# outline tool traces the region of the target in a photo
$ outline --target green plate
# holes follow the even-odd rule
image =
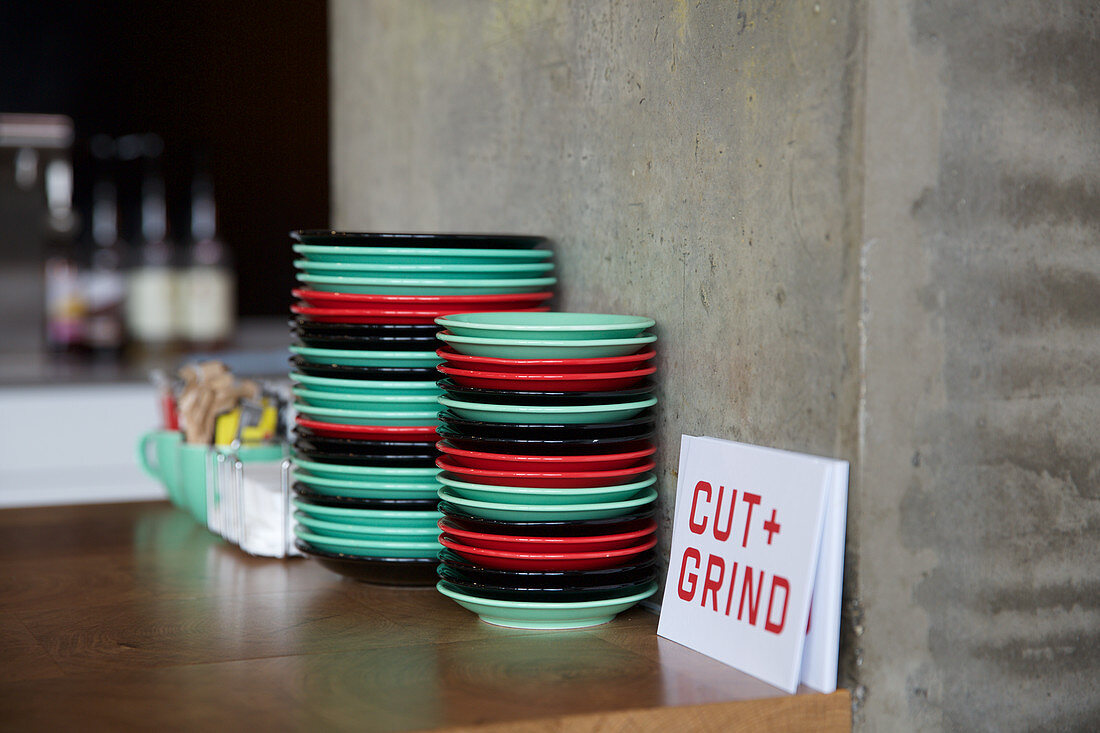
[[[348,524],[319,519],[300,512],[294,512],[294,519],[309,531],[321,536],[327,537],[375,541],[388,541],[421,542],[437,539],[441,533],[437,526],[419,527],[401,527]]]
[[[657,499],[657,491],[651,488],[643,491],[639,496],[621,501],[592,504],[544,505],[532,504],[508,504],[496,502],[486,502],[469,499],[459,496],[450,487],[443,487],[438,490],[438,497],[457,506],[475,516],[506,521],[569,521],[573,520],[610,518],[628,513],[632,510],[651,503]]]
[[[644,334],[630,338],[581,340],[571,339],[530,339],[463,336],[445,331],[436,335],[439,339],[447,343],[460,353],[476,356],[510,359],[574,359],[599,358],[630,355],[658,339],[655,334]]]
[[[295,408],[298,413],[321,422],[350,425],[401,426],[438,426],[438,411],[414,411],[410,410],[394,411],[353,410],[336,408],[318,407],[296,403]]]
[[[350,555],[376,557],[435,557],[442,548],[438,541],[412,541],[408,542],[390,541],[374,541],[327,537],[313,533],[297,525],[293,530],[296,536],[314,547],[325,551]]]
[[[330,262],[315,262],[307,260],[296,260],[293,265],[301,271],[312,275],[327,276],[343,276],[361,278],[405,279],[412,278],[435,278],[449,280],[487,279],[540,277],[548,275],[555,265],[551,262],[505,264],[445,264],[433,263],[405,264],[365,264]]]
[[[440,469],[433,467],[398,467],[364,466],[333,464],[305,460],[299,457],[293,457],[291,463],[313,476],[338,479],[369,480],[385,481],[393,483],[421,483],[435,481]]]
[[[288,375],[291,380],[313,391],[346,394],[379,395],[418,394],[438,396],[441,392],[435,381],[387,381],[344,379],[314,376],[293,372]]]
[[[313,363],[352,366],[395,367],[435,367],[444,360],[433,351],[383,351],[315,348],[294,344],[289,347],[290,351]]]
[[[410,295],[454,295],[503,294],[537,292],[552,286],[557,281],[557,277],[504,278],[459,280],[442,278],[364,278],[312,275],[299,272],[297,279],[319,291],[355,294]]]
[[[296,386],[292,391],[301,404],[318,407],[325,407],[341,409],[383,411],[427,411],[433,408],[438,411],[438,395],[427,394],[409,395],[353,394],[355,395],[310,390]]]
[[[294,252],[314,262],[334,262],[364,264],[416,264],[427,262],[442,264],[504,264],[524,262],[535,262],[552,258],[553,253],[549,250],[528,249],[524,250],[456,248],[368,247],[313,245],[297,244],[292,247]]]
[[[542,339],[559,340],[600,340],[630,338],[636,337],[655,324],[655,320],[636,316],[586,313],[552,312],[521,313],[513,312],[487,312],[462,314],[436,318],[435,322],[457,336],[518,340]]]
[[[426,499],[437,498],[437,492],[440,487],[439,482],[384,482],[353,479],[337,479],[313,476],[299,471],[291,470],[292,479],[320,494],[332,496],[343,496],[355,498]]]
[[[499,626],[524,629],[567,629],[593,627],[611,621],[615,616],[656,593],[659,585],[655,582],[648,585],[642,590],[623,597],[592,601],[570,602],[542,602],[486,599],[464,593],[442,579],[436,586],[439,592],[455,601],[463,607],[477,614],[482,621]]]
[[[471,483],[453,479],[442,473],[437,480],[461,497],[479,501],[503,504],[523,504],[548,506],[573,504],[604,503],[625,500],[637,496],[639,492],[653,485],[656,481],[655,474],[647,474],[644,479],[625,485],[587,488],[538,488],[505,486]]]
[[[488,422],[532,424],[568,424],[613,422],[629,419],[657,403],[657,398],[653,397],[639,401],[601,405],[569,405],[529,406],[482,403],[454,400],[447,397],[440,397],[438,402],[448,407],[461,417]]]
[[[314,504],[296,497],[291,500],[295,507],[310,516],[320,519],[342,523],[346,525],[367,525],[377,527],[432,527],[437,529],[436,522],[443,517],[442,512],[434,511],[385,510],[366,509],[347,507],[337,507]]]

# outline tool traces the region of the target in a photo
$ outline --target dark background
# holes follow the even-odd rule
[[[0,112],[58,113],[73,117],[76,130],[74,149],[76,207],[86,211],[94,174],[87,140],[98,132],[114,136],[153,132],[164,138],[163,170],[168,193],[171,236],[182,244],[189,235],[190,186],[197,160],[208,168],[215,187],[220,235],[233,252],[238,274],[239,311],[243,315],[286,314],[293,280],[288,230],[299,228],[322,228],[328,226],[328,94],[326,4],[323,0],[275,0],[252,3],[241,0],[59,2],[55,0],[3,0],[0,4]],[[118,164],[121,235],[130,242],[136,241],[140,164]]]

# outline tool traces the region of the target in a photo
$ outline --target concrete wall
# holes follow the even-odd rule
[[[658,477],[663,521],[670,521],[680,433],[711,435],[848,458],[855,444],[855,322],[842,316],[855,308],[856,197],[852,119],[856,34],[849,2],[795,3],[539,2],[486,3],[348,1],[332,5],[334,226],[353,230],[515,231],[545,234],[556,241],[561,309],[644,314],[658,320],[662,458]]]
[[[1100,232],[1100,80],[1095,3],[955,0],[819,0],[815,2],[450,2],[333,0],[331,4],[334,226],[345,228],[538,232],[557,240],[561,308],[645,313],[660,322],[662,502],[666,522],[672,510],[678,434],[706,434],[849,458],[854,464],[849,523],[844,681],[856,691],[857,725],[865,730],[1075,728],[1100,719],[1097,559],[1100,542],[1095,366],[1100,349],[1096,243]]]
[[[869,10],[866,105],[863,313],[866,339],[861,492],[859,598],[863,610],[862,669],[867,730],[893,720],[901,730],[920,727],[971,730],[1097,729],[1100,725],[1100,462],[1100,398],[1096,371],[1100,347],[1100,6],[1093,2],[933,0],[871,0]]]

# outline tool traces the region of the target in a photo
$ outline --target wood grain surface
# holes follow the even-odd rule
[[[850,731],[849,693],[789,695],[654,634],[657,616],[636,608],[607,625],[587,630],[539,632],[491,627],[431,589],[391,589],[348,581],[307,560],[254,559],[223,543],[166,503],[0,510],[0,716],[0,728],[20,730],[162,728],[177,730],[248,725],[274,729],[416,730],[452,727],[491,731],[612,731],[659,730]]]

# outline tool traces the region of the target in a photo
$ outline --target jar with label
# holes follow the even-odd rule
[[[84,344],[91,353],[112,357],[120,355],[124,344],[123,308],[126,295],[126,288],[123,270],[123,245],[118,236],[118,218],[116,189],[113,183],[100,179],[93,189],[92,240],[88,259],[81,274],[81,289],[86,310],[83,333]]]
[[[142,187],[141,220],[141,242],[137,252],[137,258],[128,278],[126,309],[126,323],[130,336],[145,349],[155,351],[171,349],[178,335],[176,308],[176,271],[173,246],[168,237],[167,213],[163,180],[155,172],[147,175]]]
[[[50,353],[77,353],[82,348],[84,340],[85,301],[80,284],[80,274],[74,232],[77,220],[72,206],[73,184],[73,172],[69,161],[57,159],[46,167],[45,183],[49,213],[47,224],[47,246],[44,266],[45,342]]]
[[[222,347],[231,340],[234,328],[236,305],[236,283],[228,250],[216,235],[216,210],[212,185],[206,176],[198,175],[192,187],[192,214],[191,225],[192,241],[180,274],[176,308],[179,318],[180,334],[190,347],[207,349]]]

